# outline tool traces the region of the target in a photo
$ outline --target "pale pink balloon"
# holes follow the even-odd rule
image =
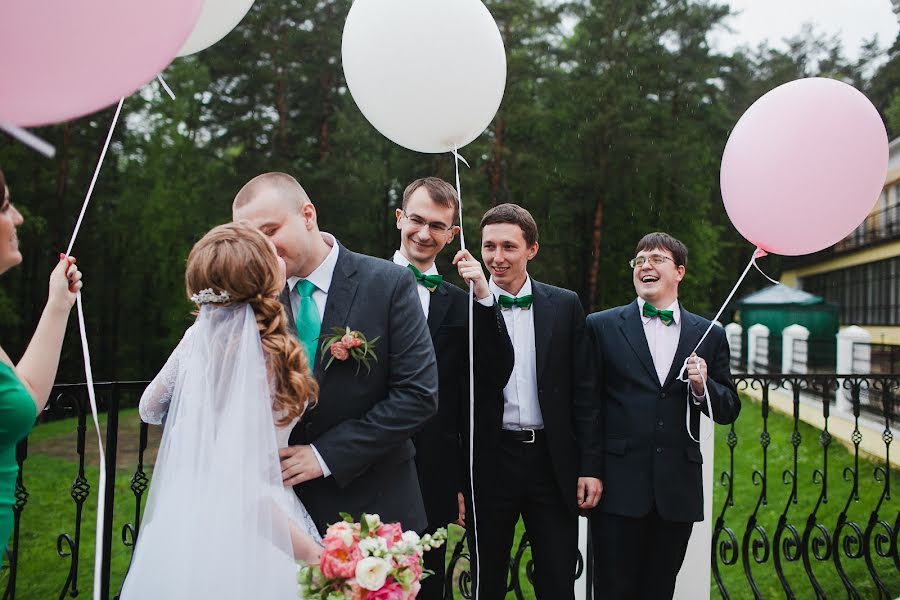
[[[730,135],[723,155],[720,178],[723,200],[729,217],[736,228],[747,240],[768,252],[784,255],[802,255],[825,249],[847,236],[864,220],[877,200],[885,182],[888,160],[888,138],[878,111],[864,95],[851,86],[832,79],[808,78],[781,85],[761,97],[743,115]]]
[[[33,126],[65,121],[99,110],[130,94],[162,71],[178,53],[199,17],[204,0],[4,0],[0,12],[0,119],[21,126]]]

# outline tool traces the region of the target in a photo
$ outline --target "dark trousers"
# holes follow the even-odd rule
[[[504,441],[499,444],[492,473],[479,473],[476,477],[476,509],[480,573],[476,569],[476,558],[471,519],[467,516],[467,531],[474,585],[479,585],[479,600],[503,600],[507,594],[510,557],[517,522],[522,516],[531,547],[534,570],[534,587],[537,600],[560,600],[573,599],[577,554],[577,515],[566,507],[555,477],[546,443],[540,438],[536,444]],[[574,481],[571,494],[577,493]],[[470,505],[466,515],[472,515]]]
[[[446,583],[446,549],[447,543],[437,548],[434,548],[424,553],[423,560],[424,568],[434,573],[421,581],[421,589],[416,597],[421,600],[443,600],[444,596],[444,590]],[[432,534],[436,531],[437,527],[430,526],[424,533]],[[446,597],[452,598],[452,594]]]
[[[665,521],[654,509],[644,517],[635,518],[597,512],[592,515],[592,537],[594,556],[594,599],[637,600],[669,600],[673,597],[676,579],[684,559],[693,523]]]

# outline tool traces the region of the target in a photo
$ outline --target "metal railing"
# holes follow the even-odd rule
[[[759,419],[758,440],[739,440],[734,425],[727,430],[728,468],[717,475],[725,498],[715,506],[711,562],[713,582],[722,597],[765,597],[758,584],[762,570],[776,575],[784,597],[795,598],[800,587],[811,586],[817,599],[826,597],[815,571],[817,566],[826,565],[838,574],[847,597],[860,598],[860,582],[847,573],[851,563],[861,567],[881,598],[894,598],[900,590],[891,588],[888,579],[900,581],[900,555],[897,550],[900,513],[891,501],[891,472],[889,458],[896,401],[900,395],[900,375],[802,375],[758,374],[733,376],[740,390],[755,390],[761,397],[759,404],[747,402],[740,419]],[[141,423],[135,461],[126,467],[131,471],[129,492],[124,498],[114,496],[119,436],[119,408],[134,405],[146,384],[138,381],[97,384],[98,401],[106,415],[105,457],[108,484],[103,502],[105,514],[102,531],[105,550],[101,559],[101,598],[117,598],[123,581],[110,581],[110,566],[113,537],[113,513],[116,502],[128,506],[130,517],[119,533],[116,552],[125,552],[130,559],[140,527],[142,501],[149,484],[144,461],[148,446],[148,426]],[[58,598],[81,594],[80,581],[92,574],[90,556],[84,554],[82,535],[84,508],[94,489],[85,472],[86,448],[94,443],[85,386],[57,386],[47,417],[75,417],[76,441],[70,495],[75,509],[71,526],[57,535],[57,554],[67,565],[67,575],[59,581]],[[28,440],[18,446],[19,477],[17,482],[14,530],[0,579],[3,600],[16,598],[21,517],[29,506]],[[828,427],[838,386],[850,395],[852,427],[850,462],[839,466],[844,486],[836,490],[828,463],[833,439]],[[770,451],[775,440],[770,432],[770,393],[778,389],[793,398],[792,431],[780,442],[790,444],[790,467],[779,473],[770,473]],[[866,427],[860,428],[861,398],[864,389],[880,393],[883,429],[880,436],[886,458],[872,469],[860,462],[860,448]],[[801,396],[819,398],[817,405],[824,423],[813,443],[820,457],[815,465],[798,463],[802,441],[800,417]],[[521,599],[532,580],[527,533],[515,548],[509,564],[509,590]],[[472,597],[468,555],[462,540],[450,552],[448,592],[454,590],[467,599]],[[848,508],[859,499],[860,479],[871,476],[881,488],[877,500],[865,508],[867,519],[854,521]],[[746,514],[735,513],[735,481],[759,488],[753,510]],[[735,472],[735,453],[740,443],[740,455],[758,454],[761,466],[749,472]],[[831,499],[844,504],[834,521],[826,521],[821,508]],[[788,499],[782,506],[769,503],[779,482]],[[590,549],[586,558],[579,555],[578,572],[587,569],[587,587],[590,591]],[[811,510],[801,513],[796,509],[798,498],[816,498]],[[777,523],[769,530],[761,523],[768,518]],[[741,572],[740,585],[734,584],[734,568]],[[800,576],[792,565],[803,565]]]

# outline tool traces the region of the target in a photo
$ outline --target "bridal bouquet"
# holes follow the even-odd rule
[[[298,576],[300,598],[308,600],[413,600],[421,589],[420,580],[429,574],[423,571],[422,558],[424,552],[442,545],[446,539],[446,530],[442,528],[432,535],[427,534],[421,537],[412,531],[403,532],[400,523],[382,523],[378,515],[364,514],[357,524],[350,515],[342,513],[343,521],[329,526],[323,541],[324,547],[319,565],[301,565]]]

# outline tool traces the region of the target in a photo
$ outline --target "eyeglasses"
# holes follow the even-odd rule
[[[629,261],[629,265],[633,268],[640,268],[649,260],[653,266],[661,266],[668,260],[675,263],[674,259],[667,256],[656,254],[648,256],[639,256],[634,258]]]
[[[415,228],[419,229],[427,227],[432,234],[443,234],[448,232],[453,229],[453,225],[448,226],[440,222],[428,222],[415,215],[411,216],[404,209],[402,212],[404,216]]]

